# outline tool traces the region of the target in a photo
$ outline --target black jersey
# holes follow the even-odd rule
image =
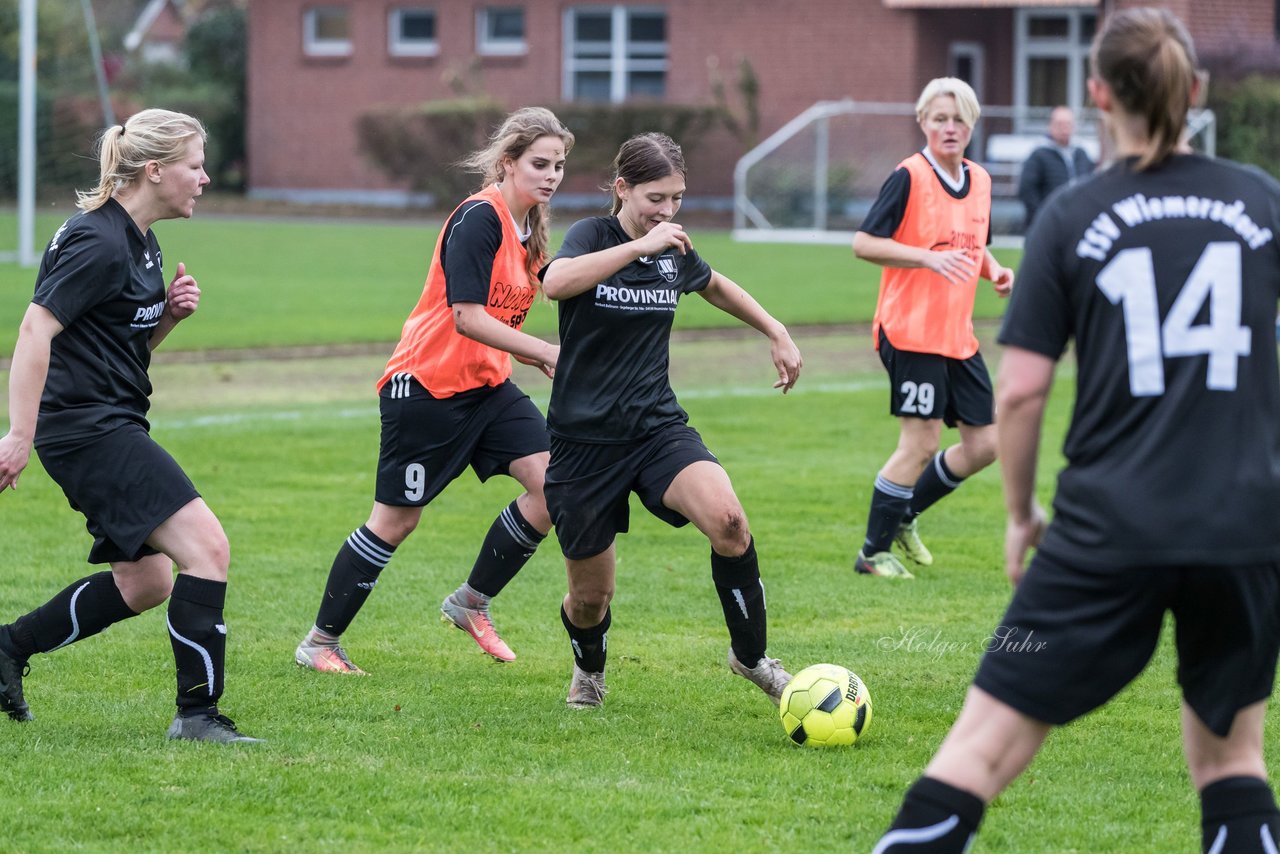
[[[579,442],[620,443],[642,438],[666,426],[688,421],[687,414],[679,405],[669,383],[669,336],[680,296],[705,289],[713,271],[693,249],[683,255],[671,249],[660,256],[640,258],[578,296],[558,302],[560,351],[548,412],[548,429],[557,437]],[[570,258],[603,250],[632,241],[616,218],[611,216],[583,219],[571,227],[556,258]]]
[[[1274,518],[1280,503],[1280,396],[1274,326],[1280,289],[1280,185],[1257,169],[1182,154],[1153,169],[1134,173],[1131,160],[1059,192],[1039,214],[1028,237],[1018,280],[999,341],[1057,359],[1074,338],[1078,376],[1074,413],[1064,447],[1068,465],[1059,476],[1054,519],[1040,547],[1073,562],[1137,565],[1240,564],[1280,559],[1280,527]]]
[[[35,441],[38,446],[81,440],[130,421],[148,428],[150,338],[165,309],[166,293],[159,246],[151,230],[144,235],[123,207],[112,198],[98,209],[75,214],[58,229],[42,257],[32,302],[49,310],[65,329],[52,340],[48,374],[40,406]]]

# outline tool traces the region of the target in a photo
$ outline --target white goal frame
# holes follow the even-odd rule
[[[734,220],[732,239],[743,242],[772,242],[844,244],[852,240],[853,232],[828,230],[829,127],[832,118],[850,115],[915,117],[915,104],[884,102],[862,102],[846,100],[817,102],[787,123],[740,158],[734,169]],[[751,169],[762,162],[789,140],[812,127],[814,134],[812,204],[812,222],[807,228],[781,228],[773,226],[749,197],[748,178]],[[1216,119],[1211,109],[1192,110],[1188,118],[1189,138],[1199,139],[1201,150],[1210,157],[1216,156]],[[984,117],[1012,120],[1015,126],[1042,113],[1047,119],[1048,110],[983,105],[982,112]],[[1008,181],[1015,181],[1021,162],[1020,157],[1015,161],[982,161],[988,170]],[[990,156],[996,140],[994,134],[990,140],[981,139],[978,144]]]
[[[36,0],[20,0],[19,44],[19,79],[17,247],[14,251],[0,252],[0,261],[17,263],[29,267],[38,263],[34,246],[36,121],[35,109],[36,63]]]
[[[36,159],[37,0],[20,0],[19,19],[19,67],[18,152],[17,245],[14,251],[0,251],[0,262],[15,262],[24,267],[36,266],[40,257],[35,243]],[[115,125],[115,118],[110,102],[96,23],[91,0],[81,0],[89,49],[105,125]]]

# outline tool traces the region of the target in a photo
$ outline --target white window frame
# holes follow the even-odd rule
[[[307,56],[320,57],[343,57],[352,55],[353,47],[350,37],[351,11],[349,6],[336,4],[311,7],[303,11],[303,42],[304,52]],[[320,14],[328,12],[341,12],[347,19],[348,37],[344,39],[327,39],[317,37],[317,19]]]
[[[973,70],[973,80],[969,81],[980,103],[985,102],[985,47],[981,42],[957,41],[949,44],[948,75],[957,76],[958,59],[969,58]]]
[[[483,7],[476,11],[476,25],[477,53],[483,56],[514,56],[527,54],[528,50],[527,42],[528,22],[526,9],[522,6],[511,5],[507,6],[496,5]],[[489,34],[490,13],[520,11],[524,19],[524,35],[520,39],[500,38],[492,38]]]
[[[439,16],[436,8],[428,6],[397,6],[388,11],[388,52],[391,56],[402,57],[433,57],[438,55],[440,50],[438,36]],[[437,29],[437,36],[430,40],[407,40],[401,37],[403,17],[405,12],[430,14]]]
[[[973,79],[969,81],[980,105],[985,102],[985,47],[981,42],[963,41],[950,42],[948,50],[948,62],[947,73],[951,76],[958,77],[958,59],[967,58],[971,61]],[[985,146],[985,127],[981,123],[973,130],[972,151],[981,151]]]
[[[1043,122],[1027,119],[1028,99],[1029,61],[1040,58],[1066,59],[1068,68],[1066,105],[1078,111],[1086,104],[1087,94],[1083,81],[1089,53],[1089,44],[1081,40],[1083,18],[1087,15],[1093,16],[1099,26],[1101,17],[1099,6],[1066,8],[1022,8],[1015,10],[1015,40],[1014,105],[1016,109],[1015,132],[1022,133],[1043,131]],[[1066,38],[1031,38],[1029,34],[1031,18],[1064,17],[1069,24]]]
[[[651,57],[629,58],[629,23],[631,15],[661,15],[668,24],[670,19],[669,9],[660,6],[596,5],[588,4],[566,8],[563,20],[563,43],[565,47],[562,84],[562,97],[567,101],[574,101],[574,78],[576,73],[583,71],[607,71],[610,76],[609,103],[624,103],[630,95],[627,89],[628,75],[633,72],[662,72],[664,76],[664,93],[668,82],[670,38],[663,42],[660,56],[655,52]],[[611,17],[611,39],[609,57],[605,59],[578,59],[576,55],[576,42],[574,36],[574,22],[578,13],[608,13]]]

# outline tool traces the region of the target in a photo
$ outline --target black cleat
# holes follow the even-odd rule
[[[0,709],[13,721],[30,721],[34,718],[23,696],[22,678],[29,671],[29,667],[25,662],[21,663],[0,648]]]
[[[253,738],[239,732],[232,720],[222,714],[201,714],[188,717],[176,716],[167,733],[169,739],[198,741],[218,743],[262,743],[262,739]]]

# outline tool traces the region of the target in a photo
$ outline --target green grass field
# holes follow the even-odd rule
[[[202,285],[201,323],[192,325],[164,346],[182,349],[232,348],[396,341],[405,318],[420,295],[439,227],[439,223],[272,221],[231,218],[196,219],[156,224],[168,278],[181,260]],[[734,244],[724,232],[691,230],[696,247],[714,267],[740,283],[788,325],[870,322],[878,289],[878,268],[854,259],[849,247]],[[11,354],[18,323],[32,295],[35,270],[0,264],[0,355]],[[724,316],[698,298],[681,308],[677,322],[682,329],[724,325]],[[545,335],[555,332],[554,310],[542,302],[530,314],[525,331]],[[980,317],[999,317],[1002,302],[983,287],[976,313]],[[39,217],[41,241],[46,241],[63,219],[58,216]],[[1004,263],[1012,263],[1013,254],[1000,252]],[[0,230],[10,226],[0,217]]]
[[[185,467],[223,522],[233,547],[226,712],[269,744],[240,748],[168,743],[162,736],[172,714],[173,673],[162,608],[114,627],[102,636],[33,660],[26,687],[36,722],[0,726],[0,759],[8,772],[3,834],[8,851],[308,850],[721,851],[869,850],[952,722],[982,650],[1010,595],[1000,564],[1004,520],[997,472],[988,469],[927,515],[921,525],[938,564],[905,584],[853,575],[873,476],[897,439],[884,379],[865,333],[807,331],[796,338],[807,360],[799,388],[784,398],[769,390],[771,368],[763,339],[680,340],[673,347],[673,381],[693,421],[724,463],[751,519],[769,595],[770,652],[793,669],[828,660],[856,670],[870,686],[876,718],[855,748],[815,752],[789,743],[768,700],[724,666],[727,637],[710,579],[706,542],[693,529],[672,530],[633,507],[632,532],[622,538],[605,707],[572,713],[563,704],[572,658],[556,611],[564,591],[563,566],[552,538],[496,602],[493,617],[520,658],[505,667],[487,660],[464,634],[438,624],[438,602],[464,578],[487,525],[518,488],[505,478],[482,485],[465,475],[428,509],[418,532],[401,548],[345,640],[352,657],[372,675],[358,680],[303,672],[292,664],[293,647],[312,621],[333,552],[369,512],[378,439],[373,384],[383,356],[185,363],[157,356],[152,431]],[[170,265],[186,251],[209,301],[166,345],[207,347],[393,339],[420,286],[418,271],[430,229],[229,221],[172,224],[163,236]],[[1105,709],[1053,735],[1032,769],[990,808],[976,851],[1198,851],[1198,808],[1180,759],[1173,657],[1167,637],[1147,673]],[[83,522],[33,460],[17,492],[0,495],[0,618],[12,618],[87,572]],[[718,234],[694,235],[715,266],[744,281],[787,322],[862,320],[874,300],[874,276],[861,276],[845,250],[734,246]],[[1048,500],[1071,395],[1070,382],[1059,382],[1051,403],[1040,484]],[[29,293],[29,272],[0,269],[2,334],[11,336]],[[517,368],[517,380],[543,405],[548,385],[532,370]],[[219,288],[236,295],[234,307],[218,305]]]

